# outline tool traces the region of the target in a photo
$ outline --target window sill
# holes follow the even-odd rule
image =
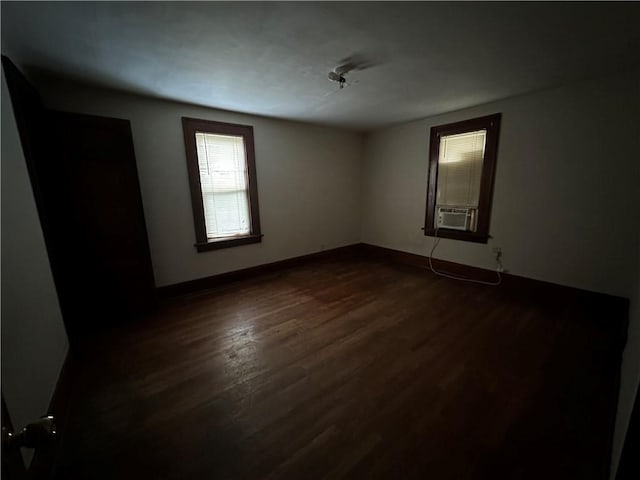
[[[261,233],[256,235],[249,235],[240,237],[226,238],[200,243],[196,243],[195,246],[198,252],[205,252],[207,251],[221,249],[256,243],[260,243],[263,236]]]
[[[484,233],[447,229],[441,229],[443,228],[437,230],[437,238],[443,238],[452,239],[477,243],[487,243],[490,236]],[[436,229],[425,229],[425,236],[429,236],[436,237]]]

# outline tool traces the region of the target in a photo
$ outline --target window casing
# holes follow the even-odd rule
[[[261,238],[258,204],[253,130],[251,126],[232,124],[182,117],[196,238],[196,247],[199,252],[259,242]]]
[[[426,235],[483,243],[488,242],[490,217],[501,113],[469,120],[433,127],[430,137],[429,177],[424,231]]]

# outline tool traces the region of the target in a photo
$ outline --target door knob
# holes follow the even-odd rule
[[[55,419],[53,415],[47,415],[25,426],[23,430],[17,433],[12,432],[6,428],[2,426],[2,450],[12,449],[21,447],[34,448],[40,447],[50,442],[56,436]]]

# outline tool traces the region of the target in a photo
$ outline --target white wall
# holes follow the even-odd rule
[[[136,156],[156,282],[158,286],[167,285],[355,243],[360,239],[360,174],[363,136],[359,133],[229,112],[103,90],[83,87],[51,79],[32,78],[47,105],[55,109],[123,118],[131,121]],[[181,116],[253,125],[254,129],[260,218],[263,236],[263,243],[197,254],[194,247],[195,239],[181,120]]]
[[[47,413],[48,408],[68,347],[67,339],[38,216],[10,99],[3,72],[2,76],[1,173],[1,336],[2,390],[14,427],[19,428]],[[26,459],[30,460],[30,452],[26,452]]]
[[[490,248],[502,246],[504,267],[516,275],[627,297],[631,295],[639,244],[637,207],[640,203],[638,180],[640,141],[638,133],[640,71],[628,73],[539,92],[372,132],[366,139],[363,185],[362,242],[424,255],[429,253],[433,238],[423,236],[427,181],[429,130],[433,126],[499,112],[503,113],[498,151],[497,168],[490,231],[493,237],[487,245],[443,239],[434,257],[485,268],[495,268]]]

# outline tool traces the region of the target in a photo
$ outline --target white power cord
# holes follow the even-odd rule
[[[480,280],[456,276],[435,270],[432,264],[432,260],[433,254],[441,239],[438,235],[438,228],[436,228],[434,240],[432,248],[428,258],[429,260],[429,266],[432,272],[437,275],[452,279],[457,280],[481,284],[493,286],[501,285],[502,278],[500,272],[502,269],[502,263],[500,259],[500,255],[497,255],[496,259],[498,266],[496,272],[498,279],[496,282],[491,282]]]

